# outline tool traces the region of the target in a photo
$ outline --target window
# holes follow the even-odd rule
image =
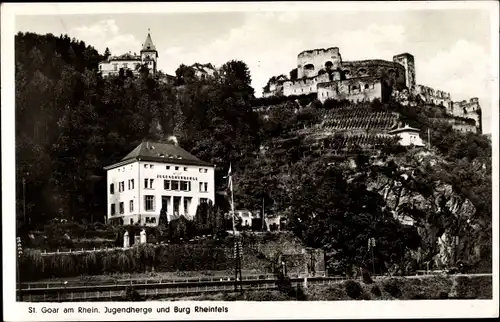
[[[175,190],[179,190],[179,181],[174,181],[176,180],[172,181],[171,182],[171,186],[172,188],[170,189]]]
[[[207,192],[208,190],[208,183],[206,182],[200,182],[199,184],[199,188],[200,192]]]
[[[151,223],[155,224],[156,222],[156,217],[152,217],[151,219]]]
[[[154,211],[154,196],[151,195],[147,195],[143,198],[145,198],[145,204],[144,202],[145,207],[145,211]]]
[[[208,203],[208,198],[200,198],[200,203]]]
[[[114,184],[110,184],[110,194],[114,194]]]
[[[171,189],[170,180],[164,180],[164,190],[169,190]]]
[[[133,200],[130,200],[129,205],[129,211],[131,214],[134,210],[134,204]]]
[[[114,63],[113,66],[113,70],[116,71],[118,70],[118,64]]]
[[[134,188],[134,179],[130,179],[128,183],[129,189],[129,190],[133,190]]]
[[[153,189],[153,185],[154,179],[144,179],[144,188],[147,189]]]
[[[148,165],[146,164],[144,164],[144,168],[148,168]]]
[[[111,215],[115,215],[116,213],[115,204],[111,204]]]
[[[146,217],[145,221],[146,223],[150,223],[150,217]]]
[[[188,171],[188,168],[186,167],[184,167],[184,171]]]
[[[150,166],[151,169],[155,167],[154,166],[152,163]]]
[[[119,183],[119,192],[121,192],[125,190],[124,187],[124,181],[120,182]]]
[[[190,182],[186,181],[180,181],[180,190],[183,191],[190,191]]]
[[[120,202],[119,205],[119,210],[120,214],[124,214],[124,202]]]
[[[168,171],[170,168],[170,166],[167,165],[166,168]]]
[[[175,170],[179,170],[179,167],[177,166],[175,166]]]
[[[128,64],[126,63],[124,63],[123,66],[125,69],[128,69]]]
[[[369,89],[369,84],[365,84],[364,87],[365,89]]]
[[[131,225],[135,222],[134,221],[131,217],[130,221],[130,225]]]

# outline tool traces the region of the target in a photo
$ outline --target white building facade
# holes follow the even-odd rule
[[[202,161],[176,145],[150,142],[143,142],[119,162],[104,168],[107,172],[107,213],[108,223],[117,224],[136,224],[150,226],[156,226],[159,222],[160,213],[165,212],[169,221],[183,216],[193,220],[199,203],[215,202],[214,171],[214,166]]]

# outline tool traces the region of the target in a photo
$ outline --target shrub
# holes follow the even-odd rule
[[[363,291],[361,286],[356,281],[352,280],[348,280],[343,283],[343,284],[347,294],[350,298],[355,299],[359,299]]]
[[[449,297],[448,293],[444,291],[440,291],[437,296],[438,299],[448,299]]]
[[[371,289],[371,293],[376,296],[379,297],[383,294],[382,293],[380,289],[377,285],[373,285]]]
[[[362,269],[362,273],[363,281],[365,284],[369,284],[373,283],[370,272],[366,269]]]
[[[125,290],[125,295],[124,293],[123,300],[126,301],[141,301],[143,300],[141,295],[139,294],[135,288],[131,286],[127,286]]]
[[[466,276],[457,276],[454,281],[451,291],[450,297],[457,299],[468,299],[473,298],[475,297],[471,294],[473,286],[471,278]]]
[[[402,296],[402,292],[399,286],[399,282],[395,279],[389,279],[389,280],[385,282],[383,286],[385,291],[395,298],[399,298]]]

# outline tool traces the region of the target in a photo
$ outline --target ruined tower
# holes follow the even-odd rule
[[[148,68],[155,74],[157,70],[157,66],[158,52],[155,47],[153,43],[149,31],[146,40],[143,45],[143,47],[141,50],[141,59],[143,63],[147,64]]]
[[[338,47],[332,47],[325,49],[319,49],[307,50],[302,52],[298,54],[297,59],[297,78],[308,77],[313,77],[317,76],[320,70],[335,70],[342,66],[342,60],[340,52]]]
[[[412,93],[415,91],[415,87],[416,83],[415,78],[415,65],[414,56],[408,53],[404,53],[402,54],[398,54],[393,57],[393,61],[398,63],[404,66],[405,70],[406,85],[409,91]]]

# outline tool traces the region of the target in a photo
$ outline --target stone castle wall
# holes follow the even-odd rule
[[[360,78],[357,78],[327,82],[318,84],[318,98],[322,103],[329,99],[343,100],[344,99],[355,102],[362,101],[371,101],[376,98],[382,100],[382,91],[383,85],[382,80],[376,77],[364,77]]]
[[[476,125],[478,132],[482,132],[482,124],[481,109],[478,98],[472,98],[468,101],[464,100],[459,102],[453,102],[451,106],[449,114],[459,117],[467,118],[472,119],[476,122]]]
[[[304,95],[317,92],[317,84],[319,83],[326,82],[330,81],[329,76],[327,73],[321,75],[309,78],[304,78],[288,81],[283,82],[283,95],[287,96],[296,95]]]
[[[423,85],[416,85],[414,94],[419,96],[421,100],[427,103],[431,104],[440,105],[444,106],[449,113],[451,112],[452,103],[451,101],[451,97],[450,93],[439,90],[434,89]]]

